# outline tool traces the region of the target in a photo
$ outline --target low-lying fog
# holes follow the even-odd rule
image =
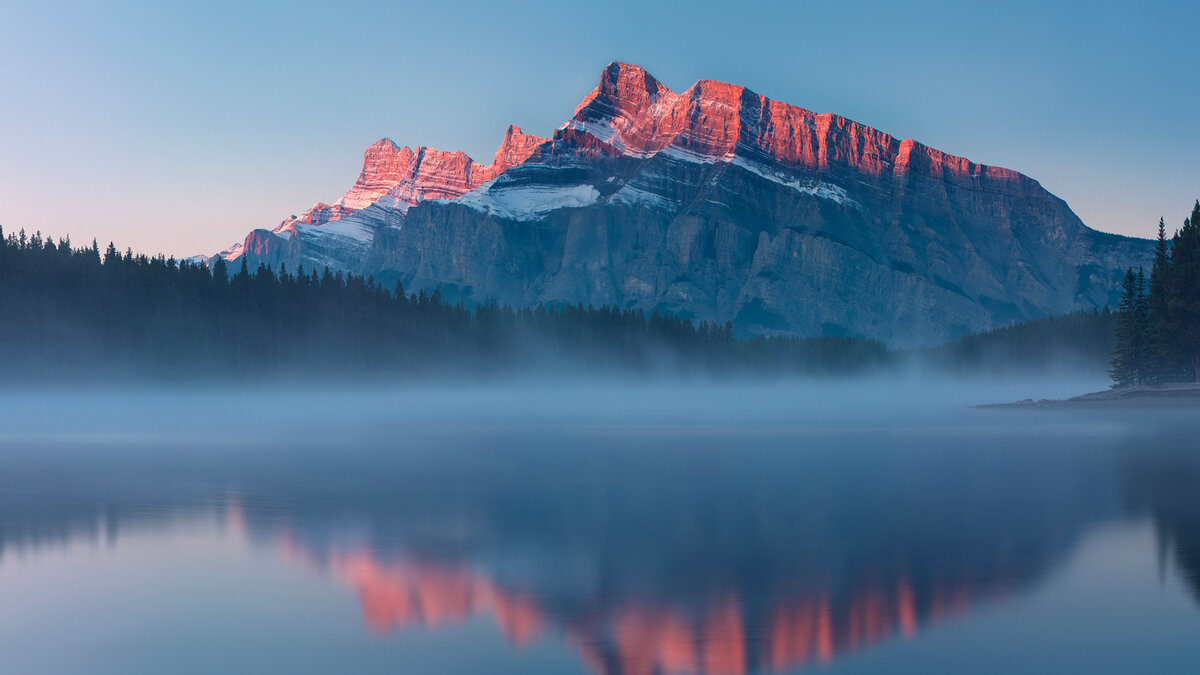
[[[318,382],[231,386],[128,386],[0,390],[0,440],[65,437],[123,440],[147,439],[212,440],[307,436],[313,434],[354,432],[376,424],[427,429],[495,427],[666,427],[752,429],[763,428],[858,428],[974,420],[992,422],[1005,412],[973,410],[970,406],[1027,399],[1064,398],[1105,388],[1108,382],[1098,377],[977,380],[905,377],[722,383],[703,380],[626,383],[615,380],[455,382],[401,382],[390,386],[372,385],[356,387]]]

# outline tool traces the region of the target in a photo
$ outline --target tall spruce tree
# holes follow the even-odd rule
[[[1136,383],[1140,385],[1149,384],[1152,378],[1153,359],[1150,334],[1149,311],[1149,303],[1147,291],[1147,280],[1143,268],[1139,265],[1135,281],[1135,293],[1133,311],[1133,339],[1134,353],[1133,364]]]
[[[1167,346],[1172,355],[1188,372],[1188,379],[1200,382],[1200,200],[1196,201],[1190,217],[1185,220],[1182,228],[1175,235],[1172,245],[1167,299],[1168,327]]]
[[[1116,330],[1117,343],[1113,355],[1109,372],[1114,388],[1134,386],[1142,382],[1141,370],[1143,360],[1144,324],[1142,308],[1144,304],[1144,294],[1138,274],[1128,267],[1122,281],[1122,292],[1118,310]]]
[[[1151,270],[1147,300],[1146,358],[1148,370],[1148,382],[1157,384],[1170,380],[1176,374],[1168,343],[1168,315],[1167,311],[1170,252],[1168,240],[1165,234],[1165,220],[1160,217],[1157,236],[1154,261]]]

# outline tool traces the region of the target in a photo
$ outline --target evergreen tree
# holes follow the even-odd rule
[[[1151,270],[1147,300],[1146,356],[1147,368],[1147,382],[1156,384],[1168,381],[1174,376],[1168,338],[1169,334],[1167,305],[1168,301],[1168,282],[1170,259],[1170,248],[1165,233],[1165,221],[1160,217],[1158,228],[1154,260]]]
[[[1139,343],[1142,331],[1139,325],[1139,299],[1140,293],[1138,277],[1130,267],[1124,275],[1122,282],[1122,290],[1117,317],[1116,339],[1117,343],[1114,350],[1109,373],[1114,383],[1113,387],[1124,387],[1133,386],[1140,383],[1138,368],[1141,355]]]
[[[1142,385],[1150,383],[1153,360],[1151,348],[1149,313],[1149,303],[1147,289],[1147,281],[1143,268],[1139,266],[1135,281],[1135,295],[1133,309],[1133,366],[1137,384]]]
[[[1173,238],[1167,296],[1168,331],[1167,338],[1168,350],[1181,366],[1187,369],[1189,378],[1200,383],[1200,199],[1195,205],[1189,218],[1185,219],[1183,227]]]

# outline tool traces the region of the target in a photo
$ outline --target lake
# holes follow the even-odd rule
[[[1200,425],[1197,410],[978,410],[968,404],[1076,394],[1104,383],[1072,381],[965,383],[902,380],[889,382],[739,383],[403,385],[354,389],[310,383],[238,389],[99,390],[0,392],[0,671],[16,673],[600,673],[616,675],[780,673],[1181,672],[1200,664]]]

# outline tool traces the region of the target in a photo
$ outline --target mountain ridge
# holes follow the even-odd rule
[[[970,161],[838,116],[774,101],[738,85],[703,79],[677,94],[638,66],[614,62],[604,69],[597,85],[549,139],[528,135],[511,126],[487,167],[458,152],[402,147],[384,138],[367,149],[358,182],[332,205],[319,204],[218,254],[230,261],[246,254],[250,263],[340,269],[431,290],[472,303],[493,299],[521,306],[573,302],[667,311],[698,320],[733,321],[746,334],[859,335],[903,346],[930,344],[1013,321],[1112,303],[1119,268],[1149,261],[1150,242],[1092,231],[1059,199],[1020,172]]]

